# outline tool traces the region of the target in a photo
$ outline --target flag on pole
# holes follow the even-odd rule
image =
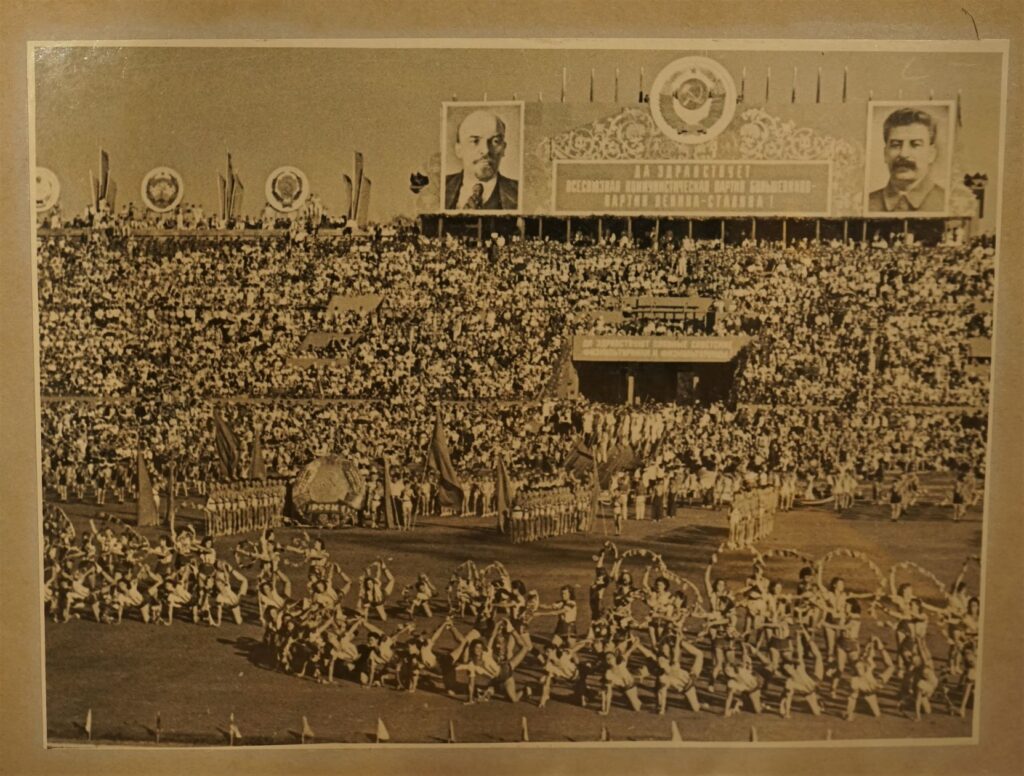
[[[524,716],[522,716],[521,721],[521,740],[524,742],[530,742],[529,734],[527,718]]]
[[[223,175],[218,174],[218,179],[219,201],[221,218],[225,220],[227,219],[227,186],[226,181]]]
[[[171,527],[172,534],[174,533],[173,528],[175,522],[176,502],[175,494],[176,486],[176,467],[174,461],[169,463],[166,523]]]
[[[227,480],[235,477],[239,453],[239,444],[236,437],[226,422],[221,416],[219,410],[214,409],[215,447],[218,458],[218,462],[222,477]]]
[[[594,87],[595,73],[592,67],[590,71],[589,92],[589,102],[594,102]]]
[[[110,165],[109,155],[102,149],[100,149],[100,156],[98,200],[106,200],[108,192]]]
[[[465,495],[464,488],[451,461],[446,441],[445,432],[442,423],[439,408],[432,437],[427,451],[425,469],[435,471],[439,477],[439,496],[441,505],[455,507],[461,511]]]
[[[235,722],[235,714],[232,712],[229,719],[229,742],[232,747],[236,739],[241,739],[242,735]]]
[[[358,211],[356,215],[356,221],[360,229],[367,227],[372,181],[366,176],[362,181],[359,194]]]
[[[304,714],[302,718],[301,743],[306,743],[306,740],[316,738],[309,724],[307,718]]]
[[[151,480],[148,471],[141,448],[140,448],[137,455],[137,526],[154,526],[158,524],[158,513]]]
[[[390,464],[386,456],[383,463],[384,475],[384,492],[383,496],[385,511],[385,519],[387,528],[392,529],[396,528],[396,519],[390,471]]]
[[[226,204],[227,206],[226,217],[230,218],[232,214],[231,209],[234,199],[234,188],[236,176],[234,171],[231,153],[227,151],[227,189]]]
[[[90,707],[87,711],[84,724],[83,726],[89,740],[91,741],[92,731],[92,711]]]
[[[562,70],[561,87],[561,93],[560,100],[563,104],[566,99],[567,77],[567,68],[563,66]]]
[[[848,67],[844,66],[843,76],[842,97],[842,101],[844,104],[847,100],[848,74]]]
[[[352,178],[346,174],[342,175],[344,186],[344,211],[349,218],[351,218],[353,203],[354,192]]]
[[[618,444],[609,450],[607,460],[599,468],[601,486],[606,487],[610,484],[612,476],[620,470],[633,470],[639,466],[639,460],[633,448],[628,444]]]
[[[248,475],[250,479],[266,479],[267,473],[262,451],[261,435],[262,429],[258,428],[254,436],[251,449],[249,473]]]
[[[502,456],[498,453],[496,461],[496,497],[498,517],[498,527],[500,533],[505,533],[506,527],[506,522],[509,518],[515,497],[514,489],[510,479]]]
[[[240,178],[236,172],[232,174],[233,183],[232,187],[231,216],[239,214],[241,210],[244,192],[244,188]]]
[[[567,471],[572,473],[579,479],[583,479],[589,476],[593,469],[595,459],[593,451],[581,436],[577,441],[574,447],[566,457],[563,466]]]
[[[99,185],[91,169],[89,170],[91,203],[94,210],[98,210],[99,192]]]
[[[815,103],[820,103],[821,99],[821,69],[820,66],[817,70],[816,93]]]
[[[670,740],[674,742],[679,742],[684,741],[679,730],[677,723],[673,720],[671,723],[671,736]]]
[[[379,743],[384,743],[390,741],[390,734],[383,721],[379,716],[377,721],[376,742]]]
[[[353,195],[349,214],[349,218],[353,220],[357,218],[361,199],[361,190],[363,179],[363,167],[364,161],[362,152],[354,151],[353,184]]]

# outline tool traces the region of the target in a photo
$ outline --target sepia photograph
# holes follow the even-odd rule
[[[449,41],[421,39],[308,41],[34,41],[29,48],[29,98],[39,486],[39,606],[42,616],[44,746],[204,748],[407,745],[505,747],[971,744],[979,741],[979,674],[997,670],[982,659],[989,510],[991,402],[1008,52],[999,44],[858,46],[840,41]],[[330,100],[305,87],[314,81],[332,84]]]

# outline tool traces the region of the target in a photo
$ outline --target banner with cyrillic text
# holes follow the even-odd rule
[[[599,214],[634,215],[644,214],[687,215],[826,216],[830,211],[831,161],[594,161],[554,160],[552,212],[565,215]]]
[[[614,362],[708,363],[724,363],[732,360],[749,340],[745,337],[684,336],[680,337],[658,336],[578,336],[573,339],[573,361]]]

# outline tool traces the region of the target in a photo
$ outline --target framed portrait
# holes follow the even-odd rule
[[[524,103],[520,101],[488,102],[445,102],[442,106],[441,147],[441,167],[444,177],[440,192],[440,208],[444,213],[514,215],[521,211],[521,185],[523,165]]]
[[[891,217],[942,216],[949,212],[950,179],[953,144],[955,105],[953,101],[873,101],[868,103],[867,137],[866,142],[865,214],[872,217]]]

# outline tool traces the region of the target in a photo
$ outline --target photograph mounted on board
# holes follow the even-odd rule
[[[442,104],[441,164],[445,177],[441,206],[445,212],[516,213],[520,211],[519,185],[523,167],[523,125],[524,103],[519,101],[447,103]]]
[[[909,213],[920,215],[943,215],[948,213],[955,104],[951,102],[917,102],[885,101],[868,103],[868,133],[866,145],[867,173],[865,185],[867,214],[880,217],[904,217]]]

